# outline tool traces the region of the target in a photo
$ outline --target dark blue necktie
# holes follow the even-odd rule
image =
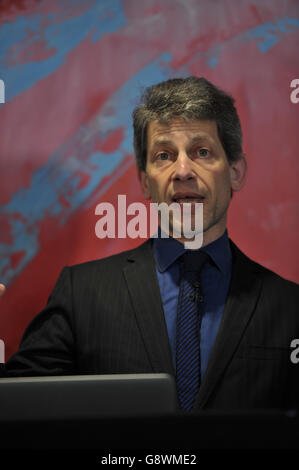
[[[200,334],[201,312],[202,297],[200,293],[200,270],[209,257],[205,252],[199,250],[197,251],[186,251],[181,258],[181,274],[176,327],[176,378],[177,390],[180,408],[185,411],[191,411],[200,385]]]

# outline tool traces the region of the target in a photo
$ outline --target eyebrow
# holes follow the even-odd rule
[[[163,146],[173,146],[174,144],[175,143],[171,140],[163,138],[159,139],[159,137],[154,143],[152,146],[151,150],[153,150],[158,147]],[[190,145],[191,147],[195,144],[201,142],[208,142],[211,144],[212,144],[211,139],[208,138],[208,136],[196,135],[198,136],[194,136],[189,143],[189,147]]]
[[[172,146],[174,145],[173,141],[172,141],[168,139],[163,139],[164,138],[160,139],[157,139],[152,146],[152,150],[153,149],[160,146]]]
[[[194,136],[191,140],[190,145],[191,143],[191,146],[196,143],[201,142],[210,142],[208,143],[212,144],[212,140],[207,136],[203,136],[197,135],[199,136]]]

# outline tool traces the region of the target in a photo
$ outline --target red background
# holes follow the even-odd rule
[[[0,105],[0,281],[7,285],[7,291],[0,303],[0,337],[6,344],[6,359],[16,350],[24,329],[33,316],[42,308],[63,266],[106,256],[140,244],[143,240],[96,238],[94,228],[98,217],[94,215],[95,206],[102,201],[116,203],[118,194],[127,194],[127,203],[143,200],[136,176],[132,146],[131,112],[143,87],[171,77],[193,75],[204,76],[234,96],[243,127],[245,152],[249,166],[246,188],[234,196],[229,215],[229,235],[247,255],[289,279],[299,282],[297,246],[298,220],[298,106],[290,101],[290,82],[299,75],[298,67],[299,11],[297,0],[282,2],[278,0],[244,1],[149,0],[101,1],[16,0],[0,2],[0,77],[5,82],[5,103]]]

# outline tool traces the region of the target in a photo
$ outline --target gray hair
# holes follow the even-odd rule
[[[152,121],[157,121],[162,124],[167,124],[174,118],[179,117],[187,121],[199,119],[216,121],[219,138],[226,154],[229,164],[243,157],[242,144],[242,133],[241,126],[238,114],[234,105],[234,98],[202,77],[197,77],[192,76],[185,78],[176,78],[167,80],[147,88],[142,95],[140,104],[133,110],[134,146],[137,168],[145,172],[147,159],[147,132],[148,124]]]

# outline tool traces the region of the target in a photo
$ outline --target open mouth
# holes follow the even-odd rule
[[[203,203],[205,199],[203,196],[194,194],[187,195],[176,194],[178,195],[174,195],[172,199],[174,203],[175,202],[176,202],[180,204],[185,203]]]

